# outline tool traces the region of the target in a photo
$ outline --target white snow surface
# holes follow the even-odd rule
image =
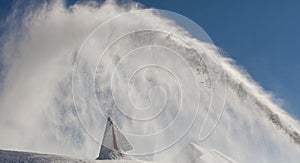
[[[12,151],[4,150],[0,150],[0,162],[5,163],[15,162],[32,163],[51,162],[64,162],[83,163],[98,163],[96,162],[105,163],[146,163],[145,161],[133,160],[95,160],[81,159],[77,159],[69,157],[57,155],[48,154],[34,153],[28,152]]]
[[[118,160],[94,160],[80,159],[76,159],[64,156],[37,153],[25,152],[16,151],[0,150],[0,162],[23,162],[27,163],[32,162],[32,163],[41,162],[63,162],[86,163],[97,163],[95,162],[104,163],[147,163],[147,161],[138,160],[134,159]],[[195,144],[189,144],[181,150],[178,154],[174,155],[174,158],[168,161],[174,163],[183,163],[181,162],[190,163],[214,163],[218,162],[223,163],[236,163],[235,161],[219,152],[214,150],[205,149]]]

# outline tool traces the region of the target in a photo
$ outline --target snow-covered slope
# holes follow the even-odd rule
[[[44,154],[27,152],[14,151],[4,150],[0,150],[0,162],[27,162],[25,163],[34,162],[70,162],[79,163],[90,162],[86,160],[75,159],[68,157],[61,156],[48,154]]]
[[[0,150],[0,163],[13,162],[33,163],[40,162],[61,162],[84,163],[98,163],[96,162],[103,163],[147,163],[146,161],[134,160],[128,160],[130,159],[122,160],[89,160],[77,159],[69,157],[57,155],[49,154],[45,154],[28,152],[16,151],[4,150]],[[185,147],[168,162],[177,163],[217,163],[215,162],[224,163],[237,163],[228,157],[217,151],[203,148],[195,144],[190,144]]]
[[[189,163],[236,163],[235,161],[223,154],[215,150],[207,149],[201,147],[196,144],[190,144],[185,147],[177,154],[175,156],[171,161],[171,162],[178,163],[184,163],[182,162]]]
[[[21,162],[24,163],[32,163],[51,162],[59,162],[64,163],[62,162],[82,163],[98,163],[96,162],[103,163],[145,163],[144,161],[132,160],[88,160],[76,159],[64,156],[55,155],[49,154],[33,153],[29,152],[13,151],[7,150],[0,150],[0,162],[3,163]]]
[[[85,163],[98,163],[96,162],[103,163],[146,163],[146,161],[134,160],[128,160],[130,159],[122,160],[91,160],[77,159],[69,157],[57,155],[49,154],[45,154],[28,152],[16,151],[4,150],[0,150],[0,163],[13,162],[33,163],[40,162],[62,162]],[[228,157],[217,151],[209,149],[202,148],[196,144],[190,144],[185,147],[168,162],[177,163],[217,163],[215,162],[224,163],[237,163]]]

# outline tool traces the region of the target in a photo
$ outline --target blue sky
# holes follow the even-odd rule
[[[284,100],[284,108],[295,118],[300,119],[300,89],[297,84],[300,83],[300,64],[298,63],[300,60],[300,1],[294,0],[285,1],[283,0],[253,0],[249,1],[229,0],[225,1],[213,0],[192,0],[188,1],[176,0],[136,0],[146,6],[176,12],[191,19],[201,26],[209,35],[216,45],[226,51],[228,56],[236,60],[237,64],[245,68],[257,82],[268,91],[274,93],[276,97]],[[2,34],[5,28],[3,23],[11,8],[11,0],[0,0],[0,34]],[[70,0],[68,4],[73,4],[76,0]]]

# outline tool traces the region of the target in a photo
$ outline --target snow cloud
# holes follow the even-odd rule
[[[111,116],[135,149],[130,153],[141,159],[158,160],[172,157],[182,146],[192,142],[204,148],[216,150],[239,162],[297,162],[299,158],[300,130],[299,123],[282,110],[279,104],[231,60],[220,55],[220,49],[214,46],[204,31],[191,22],[181,24],[184,17],[170,12],[151,9],[143,9],[140,4],[132,2],[121,4],[114,1],[107,1],[100,4],[94,1],[82,2],[67,7],[63,1],[53,1],[45,3],[37,3],[30,1],[17,3],[6,24],[7,29],[1,38],[1,47],[0,124],[0,148],[7,149],[43,152],[93,159],[97,157],[104,130],[106,116]],[[195,27],[200,34],[184,27]],[[164,131],[160,136],[155,132]],[[176,145],[172,146],[173,140]]]

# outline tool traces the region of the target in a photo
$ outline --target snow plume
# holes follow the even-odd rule
[[[142,9],[140,4],[130,2],[122,3],[107,1],[100,4],[93,1],[81,2],[68,7],[61,1],[54,1],[36,4],[34,0],[15,5],[11,15],[7,19],[7,32],[1,36],[0,123],[0,148],[43,152],[93,159],[97,157],[104,130],[106,116],[111,116],[132,145],[134,150],[128,153],[140,159],[159,160],[172,158],[185,145],[191,142],[203,148],[219,152],[239,162],[297,162],[300,158],[300,130],[299,123],[282,110],[279,104],[230,59],[219,55],[220,50],[213,46],[208,36],[198,27],[181,16],[165,11]]]

